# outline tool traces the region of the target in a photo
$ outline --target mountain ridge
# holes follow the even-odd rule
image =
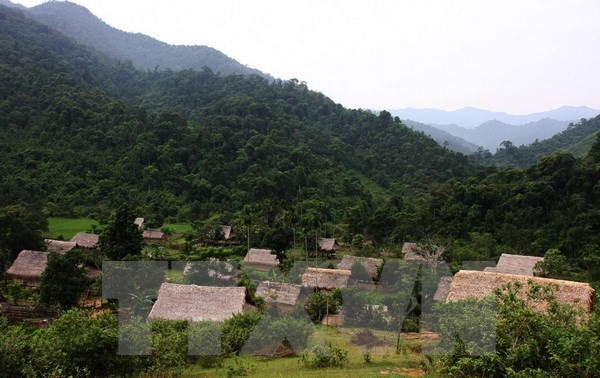
[[[447,111],[438,109],[424,108],[409,108],[388,110],[390,113],[402,119],[409,119],[426,124],[433,124],[440,125],[455,124],[464,128],[475,128],[483,123],[492,120],[496,120],[515,126],[538,121],[545,118],[549,118],[561,121],[578,121],[582,118],[590,118],[600,114],[600,110],[587,107],[588,106],[562,106],[562,107],[543,112],[539,112],[522,115],[518,115],[501,112],[497,112],[480,109],[472,107],[467,107],[452,111]]]
[[[188,46],[180,45],[171,45],[141,33],[129,33],[113,27],[96,16],[85,7],[68,1],[48,2],[23,10],[37,21],[58,31],[77,42],[91,47],[111,57],[121,60],[130,60],[137,68],[146,69],[169,69],[176,70],[193,69],[200,70],[206,66],[216,73],[224,75],[234,74],[257,75],[272,80],[273,77],[256,69],[248,67],[229,57],[215,48],[201,45]]]

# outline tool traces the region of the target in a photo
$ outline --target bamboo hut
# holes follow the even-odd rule
[[[335,238],[320,238],[318,242],[319,248],[320,251],[326,253],[330,255],[335,255],[340,248],[340,247]]]
[[[63,241],[59,240],[45,239],[44,241],[46,248],[48,252],[54,252],[58,253],[63,254],[77,247],[77,243],[70,241]]]
[[[302,287],[330,290],[347,286],[351,274],[351,270],[325,269],[308,267],[302,277]]]
[[[483,270],[489,272],[523,275],[526,276],[535,276],[535,265],[539,262],[543,261],[543,257],[528,256],[508,254],[502,254],[498,262],[495,267],[488,267]]]
[[[143,231],[143,238],[146,240],[163,240],[165,236],[164,232],[159,229],[147,229]]]
[[[28,250],[23,250],[11,266],[6,273],[9,278],[20,281],[29,286],[36,287],[40,286],[41,277],[46,268],[49,254],[49,252],[45,252]]]
[[[256,295],[264,298],[265,302],[271,302],[290,306],[294,306],[298,303],[302,290],[302,286],[294,284],[275,282],[264,281],[259,284],[256,291]]]
[[[453,278],[447,298],[447,301],[457,301],[469,298],[482,298],[488,296],[494,295],[495,289],[500,288],[504,285],[513,282],[517,282],[521,284],[523,288],[523,297],[531,284],[542,285],[551,285],[554,289],[554,294],[558,302],[582,309],[586,314],[590,314],[593,308],[594,289],[589,284],[577,282],[519,275],[492,272],[470,271],[459,271]],[[533,302],[531,305],[534,309],[545,310],[545,303],[541,302]]]
[[[279,261],[275,255],[272,250],[251,248],[247,253],[243,261],[245,265],[259,270],[270,270],[278,267]]]
[[[144,229],[145,227],[145,219],[140,217],[141,218],[137,218],[134,220],[134,224],[138,226],[139,229]]]
[[[351,270],[352,266],[357,263],[363,266],[370,275],[372,279],[376,279],[378,275],[378,269],[383,263],[383,259],[362,257],[357,256],[345,255],[342,259],[340,263],[338,263],[337,268],[343,270]]]
[[[77,247],[81,248],[90,249],[96,249],[99,245],[99,235],[87,233],[80,232],[75,235],[71,240],[71,242],[76,242]]]
[[[249,296],[245,287],[219,287],[175,284],[169,283],[162,283],[158,293],[158,297],[147,319],[184,320],[196,322],[207,321],[222,322],[251,307]]]

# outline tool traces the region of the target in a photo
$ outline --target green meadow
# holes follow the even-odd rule
[[[97,221],[90,219],[62,218],[48,218],[48,225],[49,231],[43,235],[49,238],[56,239],[62,236],[63,240],[70,240],[77,232],[85,232],[92,229],[92,227],[99,227],[99,223]]]

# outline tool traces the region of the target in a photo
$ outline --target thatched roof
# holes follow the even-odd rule
[[[75,242],[78,247],[92,249],[97,248],[99,244],[99,235],[80,232],[75,235],[71,240],[71,242]]]
[[[300,296],[302,286],[288,283],[272,282],[266,281],[259,284],[256,290],[256,295],[264,298],[266,302],[273,302],[280,303],[292,306],[296,305]]]
[[[409,261],[426,261],[426,259],[422,256],[415,253],[414,249],[415,249],[419,246],[418,243],[409,242],[405,242],[403,245],[402,249],[403,259]]]
[[[67,252],[77,247],[77,243],[70,241],[63,241],[59,240],[45,239],[44,242],[46,246],[47,251],[50,252],[54,252],[62,254]]]
[[[222,322],[243,311],[245,307],[247,294],[245,287],[217,287],[175,284],[169,283],[163,283],[159,289],[158,298],[154,304],[150,313],[147,319],[186,320],[195,322],[206,321]]]
[[[437,302],[444,301],[445,301],[449,294],[452,281],[453,277],[441,277],[436,291],[433,297],[433,300]]]
[[[164,238],[165,234],[159,229],[148,229],[143,231],[143,238],[146,239],[157,240],[161,240]]]
[[[522,285],[524,293],[526,292],[530,281],[539,285],[555,285],[554,294],[558,302],[582,308],[588,314],[592,311],[594,290],[589,284],[585,283],[519,275],[490,272],[472,271],[459,271],[454,277],[451,284],[449,293],[447,297],[447,301],[456,301],[471,298],[481,298],[495,294],[494,290],[510,282],[518,282]],[[537,307],[535,303],[532,307],[542,310],[544,309],[539,302]]]
[[[325,289],[332,289],[347,286],[351,274],[350,270],[325,269],[319,268],[312,268],[308,267],[302,277],[302,286],[307,287]]]
[[[508,254],[502,254],[496,266],[497,267],[488,267],[483,270],[487,272],[492,272],[523,275],[528,276],[534,276],[535,265],[539,262],[543,261],[543,257],[528,256]]]
[[[235,232],[234,234],[232,226],[228,225],[221,225],[221,230],[223,237],[223,239],[227,241],[236,237]]]
[[[143,229],[145,225],[145,219],[143,218],[136,218],[134,222],[134,224],[138,226],[139,229]]]
[[[274,253],[270,250],[266,249],[259,249],[251,248],[247,253],[244,259],[244,263],[249,266],[261,269],[269,269],[278,267],[279,261]]]
[[[320,238],[319,241],[319,249],[323,251],[332,252],[333,252],[337,251],[340,247],[335,238]]]
[[[31,284],[39,283],[42,274],[46,269],[49,253],[50,252],[46,252],[27,250],[22,250],[10,268],[6,272],[9,277],[14,279],[21,280]]]
[[[377,268],[383,264],[383,259],[362,257],[357,256],[345,255],[337,266],[338,269],[351,270],[352,266],[356,263],[361,264],[374,280],[377,276]]]

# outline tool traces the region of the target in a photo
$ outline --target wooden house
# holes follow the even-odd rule
[[[250,297],[245,287],[222,287],[204,286],[163,283],[158,291],[158,297],[151,310],[148,319],[183,320],[195,322],[207,321],[222,322],[247,309],[253,308]]]
[[[245,266],[251,267],[260,270],[269,270],[274,269],[278,267],[279,261],[275,255],[272,250],[251,248],[247,253],[243,261]]]

